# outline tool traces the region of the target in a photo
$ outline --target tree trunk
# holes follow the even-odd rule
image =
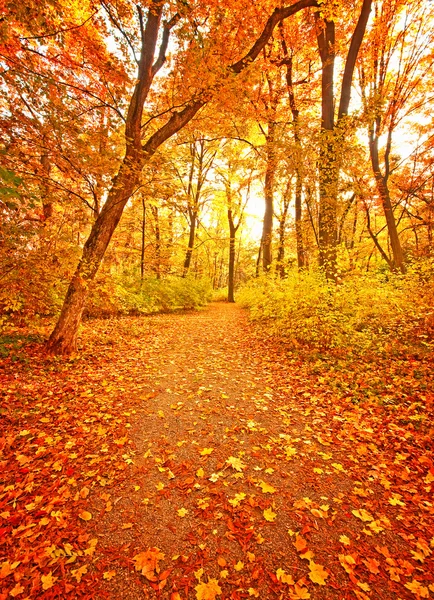
[[[266,141],[267,147],[267,165],[265,177],[265,187],[264,191],[265,201],[265,208],[261,243],[262,249],[262,265],[265,272],[269,271],[272,261],[272,237],[274,206],[274,183],[276,166],[275,161],[275,133],[276,125],[273,121],[269,121]]]
[[[335,29],[334,22],[325,20],[323,23],[317,16],[317,25],[320,29],[317,37],[322,66],[321,92],[321,124],[322,134],[319,167],[319,186],[320,192],[319,215],[319,264],[324,269],[327,279],[334,280],[336,276],[337,214],[336,206],[337,196],[338,171],[336,161],[333,135],[334,125],[334,91]]]
[[[144,197],[142,197],[142,213],[141,236],[141,251],[140,266],[140,270],[141,282],[143,282],[144,276],[144,272],[145,260],[144,262],[145,254],[145,239],[146,217],[146,205]]]
[[[193,211],[190,216],[190,221],[189,240],[183,267],[183,277],[185,278],[187,275],[191,265],[191,261],[194,247],[196,232],[197,216],[197,212]]]
[[[374,132],[373,126],[370,132],[370,137],[369,144],[371,161],[377,188],[382,204],[385,216],[393,257],[392,269],[397,269],[404,273],[406,272],[404,257],[398,234],[397,227],[393,211],[388,185],[388,178],[381,171],[379,162],[378,143],[378,137]]]
[[[235,246],[236,236],[236,232],[238,228],[235,226],[231,208],[227,212],[228,216],[229,230],[230,234],[229,247],[229,253],[228,276],[228,302],[233,303],[235,302],[234,295],[234,285],[235,263],[236,248]]]
[[[120,220],[124,207],[138,184],[142,165],[139,160],[126,156],[116,177],[106,202],[92,228],[91,233],[84,246],[82,258],[70,283],[59,319],[47,343],[47,352],[57,354],[69,354],[75,351],[79,326],[89,286],[96,274],[113,233]]]
[[[161,236],[159,220],[159,215],[158,206],[151,206],[151,208],[154,220],[155,232],[155,263],[154,270],[156,274],[156,278],[159,280],[161,276]]]

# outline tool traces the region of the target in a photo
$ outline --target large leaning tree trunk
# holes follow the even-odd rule
[[[338,229],[337,222],[337,204],[340,162],[340,151],[343,141],[340,129],[344,132],[345,118],[348,114],[352,83],[356,61],[365,32],[373,0],[363,0],[361,11],[356,27],[353,33],[344,69],[337,120],[335,124],[334,103],[335,25],[333,20],[321,19],[317,14],[317,38],[322,67],[321,116],[321,140],[319,170],[320,203],[319,208],[319,264],[323,269],[328,280],[335,280],[336,276]]]
[[[138,7],[141,35],[141,49],[136,82],[128,107],[125,129],[125,153],[118,172],[108,193],[107,199],[93,226],[88,239],[85,244],[82,256],[69,286],[58,321],[47,343],[47,352],[55,354],[70,354],[75,351],[78,331],[89,287],[97,272],[114,231],[118,224],[128,200],[138,187],[142,170],[159,146],[187,124],[212,96],[213,89],[205,95],[193,99],[179,112],[173,112],[167,122],[143,143],[141,132],[143,109],[155,76],[164,64],[170,31],[181,17],[177,14],[168,22],[163,22],[160,49],[156,57],[156,51],[161,25],[164,2],[157,0],[153,0],[145,19],[140,6]],[[276,26],[283,20],[305,8],[319,5],[316,0],[301,0],[291,6],[276,8],[267,21],[261,34],[244,57],[237,62],[228,66],[228,74],[237,75],[255,60],[270,38]]]

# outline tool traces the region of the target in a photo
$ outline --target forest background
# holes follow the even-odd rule
[[[62,312],[47,347],[51,353],[68,354],[75,350],[81,315],[105,316],[201,306],[211,298],[234,300],[234,289],[242,288],[239,298],[256,316],[277,319],[293,343],[319,348],[347,345],[383,347],[385,331],[427,345],[432,327],[433,146],[432,117],[433,18],[429,1],[302,1],[279,9],[269,2],[147,2],[55,2],[4,3],[2,20],[1,157],[0,303],[3,325],[28,324],[47,335],[47,320]]]

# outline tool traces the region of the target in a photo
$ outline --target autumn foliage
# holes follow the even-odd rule
[[[50,0],[0,1],[0,599],[153,598],[172,600],[313,599],[428,598],[434,595],[433,446],[434,167],[432,74],[434,65],[432,8],[426,0],[299,0],[295,2],[195,0]]]

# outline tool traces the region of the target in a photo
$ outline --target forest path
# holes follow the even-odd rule
[[[432,446],[405,433],[375,401],[359,407],[327,390],[308,369],[301,358],[257,332],[244,311],[234,304],[213,304],[198,312],[90,321],[83,326],[81,354],[68,361],[41,358],[38,350],[25,361],[5,364],[6,400],[5,495],[0,495],[5,509],[6,596],[21,586],[33,598],[45,597],[39,586],[63,597],[134,600],[144,598],[199,600],[258,598],[325,599],[364,598],[424,598],[433,589],[433,507],[427,499],[434,476]],[[20,559],[20,580],[14,584],[11,565]],[[14,493],[21,499],[10,514]],[[40,506],[36,521],[33,506]],[[25,581],[33,581],[30,593]],[[33,558],[25,563],[24,553]]]

